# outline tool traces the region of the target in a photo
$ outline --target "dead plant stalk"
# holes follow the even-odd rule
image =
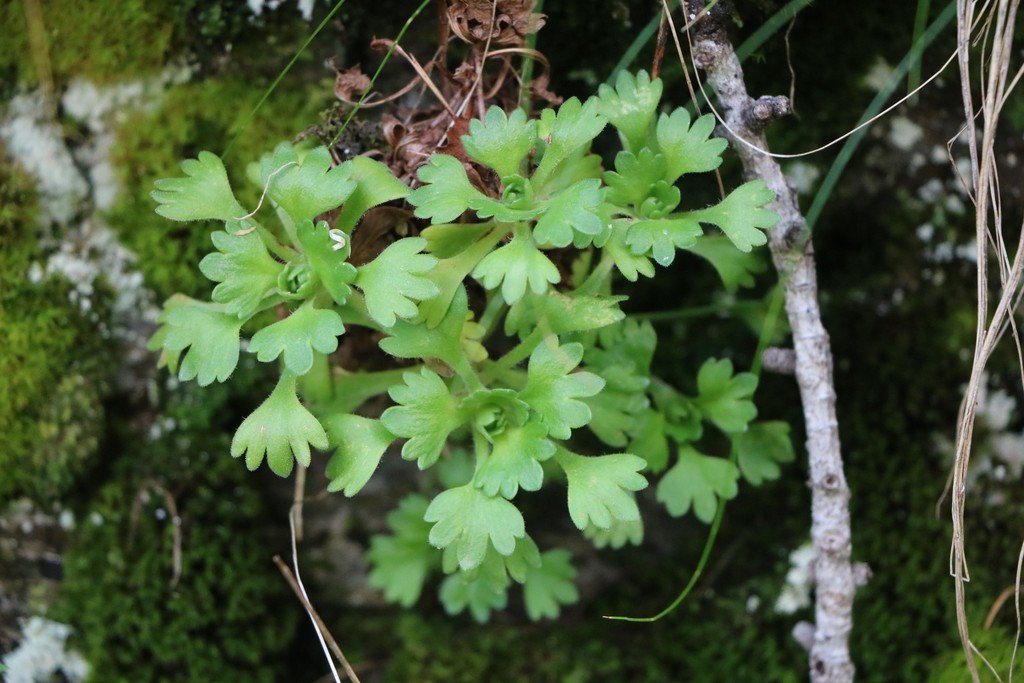
[[[957,0],[958,60],[971,166],[970,188],[975,208],[975,236],[977,248],[977,320],[974,358],[957,425],[951,508],[953,532],[949,570],[954,579],[958,630],[972,680],[980,681],[975,653],[987,662],[971,641],[966,608],[966,584],[970,579],[965,547],[965,510],[967,482],[978,396],[988,360],[1008,328],[1012,331],[1020,360],[1020,343],[1013,316],[1022,296],[1022,276],[1024,272],[1024,230],[1011,261],[1003,236],[1001,199],[995,149],[997,129],[1003,107],[1010,89],[1017,85],[1019,74],[1008,83],[1010,59],[1013,53],[1013,39],[1019,0],[997,0],[983,5],[967,0]],[[989,315],[989,248],[994,249],[999,268],[1000,291],[995,310]],[[972,42],[980,44],[980,107],[976,106],[971,61]],[[982,27],[980,40],[972,41],[973,30]],[[1014,604],[1019,605],[1019,572]],[[979,140],[976,119],[981,121],[981,135]]]
[[[817,281],[813,247],[795,194],[775,159],[759,150],[768,150],[764,127],[780,112],[780,98],[771,98],[774,105],[755,109],[755,100],[748,95],[741,66],[719,14],[711,11],[705,20],[697,23],[691,49],[695,67],[703,69],[721,105],[729,139],[740,158],[747,177],[762,178],[777,195],[772,207],[780,216],[779,224],[769,233],[769,244],[776,269],[785,287],[785,307],[793,334],[795,368],[804,414],[812,495],[811,534],[814,547],[815,621],[809,664],[811,680],[820,683],[837,683],[853,680],[854,672],[847,641],[852,627],[852,606],[857,583],[851,562],[852,546],[848,503],[850,495],[844,472],[836,414],[832,356],[829,337],[822,323],[817,296]],[[684,0],[683,7],[686,18],[705,5],[701,0],[689,4]],[[758,112],[773,112],[765,119]],[[783,108],[788,114],[788,100]]]

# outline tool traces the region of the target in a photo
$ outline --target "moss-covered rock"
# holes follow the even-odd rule
[[[64,556],[65,578],[53,616],[75,627],[74,645],[90,663],[92,681],[277,681],[287,669],[286,652],[301,611],[270,559],[273,554],[261,529],[267,529],[267,507],[243,465],[228,455],[230,437],[219,421],[232,414],[229,391],[216,392],[212,400],[196,402],[190,387],[178,388],[169,408],[149,426],[149,439],[140,439],[129,430],[121,443],[110,445],[114,452],[121,450],[110,479],[81,512],[72,543]],[[172,496],[180,517],[181,549],[180,578],[172,584],[175,522],[167,496]]]
[[[73,76],[82,76],[97,80],[108,80],[127,74],[137,77],[162,67],[171,47],[175,24],[174,4],[141,0],[126,0],[119,2],[80,2],[76,0],[60,0],[52,2],[9,2],[0,7],[0,25],[5,26],[5,38],[0,44],[0,73],[6,72],[10,81],[31,85],[40,81],[39,70],[49,66],[51,73],[47,75],[60,83]],[[46,44],[33,46],[31,40],[33,34],[41,37]]]
[[[103,424],[101,368],[105,365],[106,352],[91,323],[69,299],[70,285],[59,278],[45,278],[35,282],[28,276],[36,259],[42,255],[37,240],[36,201],[32,181],[10,164],[0,163],[0,321],[0,431],[5,441],[0,453],[0,504],[18,495],[29,495],[38,500],[50,500],[66,492],[77,477],[90,467]]]
[[[242,49],[250,58],[266,58],[279,69],[295,41],[313,31],[313,26],[301,18],[296,3],[286,3],[275,11],[266,7],[257,17],[246,0],[128,0],[84,2],[76,0],[16,1],[0,4],[0,25],[5,28],[5,39],[0,44],[0,89],[15,85],[31,87],[51,79],[58,89],[75,77],[100,82],[133,79],[154,74],[173,61],[187,60],[207,69],[219,66],[224,54]],[[285,37],[283,49],[267,51],[266,44],[276,42]]]

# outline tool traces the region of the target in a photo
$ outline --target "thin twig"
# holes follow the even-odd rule
[[[303,540],[303,505],[305,497],[305,489],[307,469],[304,465],[297,464],[296,475],[294,484],[293,501],[291,512],[295,521],[295,534],[297,542]]]
[[[137,495],[130,516],[130,523],[129,540],[134,535],[134,531],[141,512],[145,494],[151,490],[162,496],[170,518],[172,533],[172,576],[168,586],[172,589],[178,585],[182,574],[182,520],[179,513],[175,497],[164,487],[154,479],[149,479],[144,482]]]
[[[852,622],[852,606],[857,587],[850,558],[852,552],[849,506],[850,491],[845,478],[836,414],[832,356],[829,337],[822,323],[817,296],[817,276],[811,237],[796,197],[768,148],[764,130],[750,126],[750,109],[754,102],[748,93],[739,61],[727,36],[722,20],[713,14],[698,26],[696,40],[690,44],[695,77],[702,94],[705,90],[696,69],[703,68],[725,114],[724,119],[708,98],[708,107],[715,112],[739,156],[747,177],[761,178],[776,195],[771,207],[780,217],[779,224],[770,231],[767,239],[784,290],[786,311],[790,322],[796,358],[795,372],[803,408],[812,494],[811,533],[815,551],[815,633],[809,657],[810,678],[817,683],[852,682],[854,671],[848,643]]]
[[[289,513],[289,525],[291,533],[291,545],[294,574],[289,582],[309,616],[329,667],[336,683],[340,683],[340,679],[326,639],[334,640],[321,618],[313,607],[303,584],[299,570],[294,513]],[[360,682],[335,641],[333,650],[341,662],[350,680],[354,683]],[[280,560],[279,556],[275,556],[275,563]]]
[[[661,67],[663,61],[667,37],[666,33],[667,25],[667,14],[663,12],[661,18],[659,25],[655,51],[651,68],[651,78],[659,78]]]
[[[272,558],[279,570],[292,589],[295,594],[323,634],[328,646],[344,668],[349,679],[355,683],[360,683],[358,677],[352,668],[340,647],[315,609],[307,600],[295,578],[291,570],[278,554]]]
[[[989,630],[993,624],[996,618],[1004,605],[1009,598],[1013,596],[1017,588],[1016,584],[1006,587],[997,597],[991,606],[984,620],[983,625],[983,630]]]

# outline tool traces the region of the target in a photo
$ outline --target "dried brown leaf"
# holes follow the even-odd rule
[[[334,91],[337,98],[346,102],[350,102],[359,98],[370,87],[371,83],[369,78],[361,69],[358,64],[348,69],[340,70],[336,68],[334,73],[336,74]]]

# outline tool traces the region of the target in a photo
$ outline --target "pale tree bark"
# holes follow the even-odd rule
[[[719,14],[713,9],[704,20],[698,21],[693,33],[693,55],[696,66],[704,70],[709,84],[717,96],[721,114],[731,130],[723,131],[740,157],[747,177],[763,179],[777,196],[771,208],[781,217],[777,226],[769,232],[769,244],[776,269],[785,287],[785,306],[793,336],[795,356],[795,375],[800,391],[807,436],[807,448],[812,495],[811,534],[814,547],[815,619],[809,650],[810,677],[813,682],[828,683],[852,681],[855,673],[847,640],[852,628],[852,607],[857,584],[866,579],[866,567],[853,568],[849,507],[850,491],[845,479],[835,407],[836,397],[833,381],[833,362],[828,333],[821,322],[813,246],[795,194],[775,159],[757,150],[768,150],[764,127],[774,119],[790,112],[789,101],[784,97],[765,97],[755,100],[748,95],[740,65]],[[691,15],[702,8],[703,2],[687,2]]]

